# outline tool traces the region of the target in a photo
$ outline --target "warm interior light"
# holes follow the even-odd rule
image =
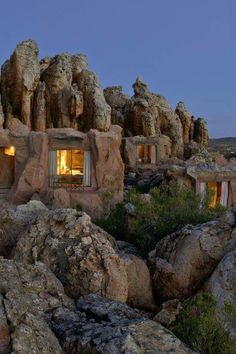
[[[4,148],[4,154],[10,156],[15,156],[15,147],[13,146],[8,147]]]
[[[84,154],[85,153],[81,150],[58,150],[57,153],[57,175],[70,175],[74,176],[79,175],[83,175]]]
[[[221,183],[217,182],[208,182],[207,185],[208,189],[210,190],[212,194],[211,198],[210,207],[215,208],[220,201],[221,195]]]

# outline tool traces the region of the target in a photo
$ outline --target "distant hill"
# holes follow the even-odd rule
[[[209,145],[209,149],[214,151],[218,151],[227,157],[231,157],[236,156],[236,137],[223,137],[225,138],[211,139],[210,138]]]

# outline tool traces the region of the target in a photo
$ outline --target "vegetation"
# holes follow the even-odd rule
[[[219,206],[213,210],[210,206],[211,195],[209,191],[204,198],[196,194],[192,189],[182,188],[175,182],[163,183],[160,187],[149,190],[150,197],[135,190],[131,190],[126,196],[124,203],[117,206],[106,219],[98,220],[97,223],[113,236],[117,238],[129,241],[137,245],[146,252],[150,250],[156,242],[165,236],[177,230],[185,225],[190,224],[194,225],[206,222],[215,218],[225,209]],[[135,216],[126,219],[125,204],[130,203],[134,206]]]
[[[206,294],[199,294],[191,299],[184,302],[183,308],[174,324],[172,324],[170,329],[174,332],[176,336],[195,350],[200,353],[207,354],[231,354],[236,353],[236,344],[223,327],[216,309],[216,300],[212,295]],[[226,307],[234,308],[234,313],[236,310],[234,306],[227,304]]]

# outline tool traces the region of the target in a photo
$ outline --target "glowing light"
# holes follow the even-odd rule
[[[13,146],[8,147],[4,148],[4,154],[10,156],[15,156],[15,147]]]

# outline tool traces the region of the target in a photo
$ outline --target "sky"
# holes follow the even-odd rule
[[[149,86],[150,91],[164,95],[174,108],[179,100],[184,101],[188,109],[197,117],[206,117],[211,137],[236,136],[236,0],[67,0],[14,0],[8,1],[0,0],[0,61],[1,65],[11,54],[17,43],[30,38],[37,41],[40,51],[40,58],[46,56],[64,52],[75,53],[86,53],[90,69],[98,74],[102,87],[121,85],[125,93],[132,94],[132,84],[137,76],[141,76]]]

